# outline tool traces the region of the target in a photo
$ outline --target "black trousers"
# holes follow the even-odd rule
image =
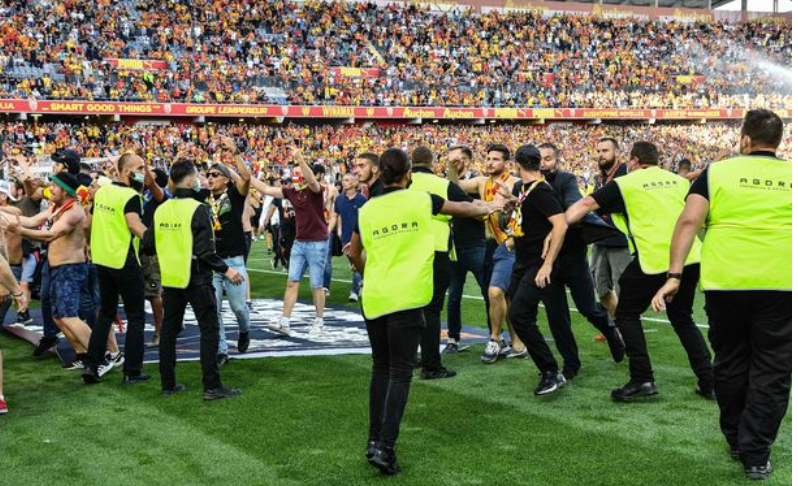
[[[558,261],[556,277],[552,277],[552,285],[563,285],[571,290],[571,296],[578,311],[598,330],[606,337],[610,338],[613,332],[606,309],[597,302],[595,296],[595,289],[586,254],[576,254],[562,255]],[[566,293],[564,290],[553,292],[564,301],[556,305],[546,307],[546,311],[552,336],[554,337],[556,346],[564,361],[563,369],[577,372],[581,367],[577,344],[571,328],[571,322]]]
[[[176,340],[182,329],[186,305],[190,304],[197,319],[200,331],[200,360],[203,376],[203,384],[206,391],[222,386],[219,367],[216,358],[220,332],[216,306],[215,291],[210,281],[205,285],[191,285],[185,289],[177,289],[165,287],[163,294],[164,317],[160,340],[159,357],[162,389],[173,388],[176,384]]]
[[[424,370],[436,371],[442,368],[440,350],[441,314],[445,300],[446,293],[450,282],[450,265],[448,252],[435,252],[434,263],[434,288],[432,301],[423,310],[426,325],[421,336],[421,365]]]
[[[721,429],[731,447],[740,451],[741,460],[747,467],[764,465],[769,458],[771,446],[775,440],[782,420],[788,408],[791,383],[791,360],[792,292],[768,291],[706,291],[706,307],[710,325],[709,338],[715,353],[714,374]]]
[[[124,375],[135,376],[141,374],[143,364],[144,348],[145,309],[144,282],[141,267],[134,255],[129,255],[124,267],[120,269],[112,269],[96,264],[98,281],[100,288],[101,306],[96,329],[92,330],[89,347],[88,357],[89,365],[97,366],[103,362],[107,344],[108,334],[117,314],[118,304],[121,295],[125,312],[128,321],[125,342],[125,361],[123,367]]]
[[[622,335],[625,342],[631,378],[633,382],[642,383],[654,380],[653,370],[649,356],[640,317],[650,305],[651,301],[666,280],[666,273],[647,275],[642,272],[638,259],[635,257],[622,274],[619,282],[621,290],[616,313],[616,324]],[[688,356],[691,367],[696,376],[701,387],[712,387],[712,376],[710,354],[703,336],[692,318],[695,293],[699,278],[700,266],[695,264],[684,267],[679,291],[671,302],[667,306],[667,316]]]
[[[537,324],[538,306],[542,300],[549,317],[549,324],[556,344],[565,343],[574,338],[570,330],[570,322],[564,285],[558,279],[556,271],[552,271],[551,284],[542,289],[536,285],[535,278],[541,266],[541,261],[531,265],[523,266],[518,264],[514,267],[512,281],[508,294],[512,298],[508,315],[510,321],[516,333],[526,347],[538,369],[542,373],[558,371],[558,364]],[[569,344],[559,350],[567,356]],[[572,355],[567,359],[573,359]]]
[[[415,309],[391,314],[372,320],[365,320],[372,350],[373,363],[370,390],[370,415],[369,438],[380,441],[390,446],[395,444],[399,434],[400,425],[409,394],[412,377],[412,361],[419,343],[425,323],[423,310]]]

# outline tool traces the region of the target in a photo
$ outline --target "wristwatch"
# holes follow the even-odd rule
[[[681,273],[677,273],[667,272],[666,274],[666,278],[669,279],[674,279],[681,280],[682,275]]]

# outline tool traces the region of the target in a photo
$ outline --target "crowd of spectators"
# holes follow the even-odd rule
[[[791,24],[651,21],[534,12],[484,13],[456,10],[445,15],[411,5],[379,7],[369,3],[269,0],[0,0],[0,97],[101,100],[319,104],[385,106],[450,106],[712,108],[753,107],[784,108],[791,105]],[[169,68],[155,72],[119,69],[104,60],[115,58],[164,60]],[[377,77],[347,77],[334,74],[333,67],[378,68]]]
[[[344,173],[357,154],[367,151],[380,152],[389,147],[398,147],[411,151],[415,146],[426,145],[438,154],[444,154],[452,145],[467,145],[474,150],[478,168],[486,147],[491,143],[504,143],[513,150],[523,144],[551,142],[561,148],[561,163],[563,168],[588,179],[597,168],[595,147],[601,137],[613,137],[620,141],[623,150],[628,150],[635,141],[644,140],[654,142],[659,148],[664,166],[674,170],[681,159],[691,160],[693,169],[700,169],[710,162],[722,159],[739,152],[739,125],[732,123],[704,124],[604,124],[596,126],[579,126],[567,124],[554,124],[545,126],[501,125],[479,126],[439,124],[394,127],[366,126],[271,126],[242,124],[220,125],[150,126],[10,122],[0,125],[0,138],[5,154],[28,153],[45,161],[48,155],[67,147],[74,148],[86,158],[101,159],[109,153],[114,154],[141,145],[147,156],[157,165],[167,165],[181,153],[202,162],[213,162],[217,135],[224,134],[236,138],[247,160],[252,164],[254,171],[281,177],[292,161],[290,154],[294,146],[300,145],[308,159],[326,166],[332,176]],[[779,156],[792,158],[792,130],[788,122]]]

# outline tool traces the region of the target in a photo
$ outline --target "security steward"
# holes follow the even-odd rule
[[[657,291],[670,276],[667,272],[670,236],[682,209],[689,187],[688,180],[658,167],[659,158],[656,146],[648,142],[636,142],[631,150],[628,175],[612,181],[590,196],[585,197],[567,210],[566,215],[569,225],[578,222],[588,213],[600,209],[611,214],[615,225],[627,235],[634,258],[621,275],[620,282],[621,291],[616,316],[616,323],[625,342],[631,378],[627,384],[612,391],[611,396],[614,400],[625,401],[657,395],[658,391],[648,353],[640,317],[646,310]],[[708,399],[714,398],[709,352],[703,336],[692,318],[694,296],[699,276],[700,242],[696,239],[681,277],[682,289],[667,310],[668,317],[686,351],[692,368],[698,379],[697,393]]]
[[[437,214],[432,225],[435,241],[434,276],[434,290],[432,300],[424,310],[426,324],[421,341],[421,364],[422,370],[420,376],[421,380],[449,378],[456,375],[456,371],[445,368],[441,361],[440,344],[441,314],[450,280],[450,216],[445,214]],[[446,200],[457,202],[469,202],[474,201],[457,184],[434,174],[432,169],[433,153],[428,147],[421,146],[414,149],[411,156],[413,167],[413,182],[409,189],[436,195]]]
[[[385,187],[382,195],[373,198],[360,209],[358,223],[347,251],[354,265],[364,276],[362,304],[372,351],[373,364],[370,391],[370,421],[366,455],[369,462],[385,474],[394,475],[400,471],[396,456],[395,448],[412,378],[412,362],[425,326],[425,314],[436,288],[434,280],[434,262],[437,256],[435,216],[441,214],[462,217],[483,217],[491,211],[491,206],[474,203],[454,203],[436,195],[418,191],[406,190],[411,180],[415,183],[420,173],[411,173],[411,164],[405,151],[393,148],[387,150],[380,156],[379,167]]]
[[[143,208],[141,193],[144,187],[145,174],[149,169],[141,155],[131,152],[123,155],[117,160],[118,179],[114,183],[101,187],[96,193],[92,209],[91,242],[92,260],[96,266],[101,299],[100,311],[97,326],[92,332],[87,359],[82,376],[86,384],[101,382],[97,367],[103,363],[108,334],[117,314],[118,302],[121,295],[128,322],[125,343],[125,355],[123,384],[133,384],[149,380],[150,376],[142,374],[145,318],[144,301],[144,281],[139,255],[139,242],[146,229],[142,221]]]
[[[732,458],[741,460],[746,475],[751,479],[764,479],[771,473],[770,450],[788,407],[791,384],[792,290],[791,274],[792,210],[792,167],[790,162],[775,157],[783,136],[783,121],[770,110],[752,110],[746,114],[741,133],[740,156],[710,165],[694,182],[673,234],[669,270],[671,276],[653,300],[652,307],[658,311],[670,308],[683,292],[685,260],[692,250],[695,236],[705,222],[707,227],[701,251],[701,285],[705,292],[710,339],[715,355],[713,368],[721,429],[730,447]]]
[[[619,363],[624,359],[624,346],[620,334],[609,318],[607,310],[596,301],[594,283],[590,272],[587,254],[587,238],[600,236],[605,237],[622,236],[618,232],[606,224],[596,215],[590,213],[580,226],[568,228],[558,257],[559,269],[559,278],[553,281],[551,285],[565,285],[570,291],[572,299],[579,313],[597,329],[607,341],[613,360]],[[538,146],[541,156],[541,172],[551,187],[554,195],[565,210],[581,199],[576,178],[572,173],[559,169],[559,149],[551,143],[545,143]],[[551,329],[558,348],[564,360],[563,374],[566,379],[571,380],[576,376],[581,365],[577,345],[570,324],[557,332]],[[549,316],[549,323],[556,322],[555,316]],[[564,317],[570,322],[570,314]]]
[[[223,386],[216,357],[220,330],[217,315],[215,293],[212,281],[214,271],[221,273],[236,285],[240,285],[244,280],[236,270],[229,268],[215,252],[213,225],[209,207],[201,203],[203,196],[201,189],[199,175],[193,162],[181,159],[171,167],[169,192],[175,197],[161,204],[155,212],[153,227],[147,230],[142,241],[142,247],[146,254],[168,256],[160,266],[164,301],[164,319],[159,350],[160,373],[163,395],[169,395],[184,391],[186,386],[176,382],[176,339],[182,329],[186,305],[190,303],[200,328],[200,360],[202,369],[205,401],[239,396],[242,391]]]

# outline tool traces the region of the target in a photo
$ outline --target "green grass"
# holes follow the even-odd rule
[[[340,485],[381,484],[384,480],[363,459],[367,422],[367,403],[370,361],[369,356],[299,357],[234,361],[223,370],[224,382],[244,389],[242,398],[206,404],[201,399],[201,383],[198,363],[179,364],[179,379],[190,387],[188,393],[168,398],[160,396],[156,366],[146,368],[156,381],[123,389],[116,371],[100,386],[82,386],[78,373],[61,371],[55,359],[34,360],[29,345],[3,335],[7,395],[12,413],[0,420],[0,485],[218,485]],[[530,360],[481,365],[481,345],[444,361],[461,374],[451,381],[414,382],[398,448],[404,472],[390,484],[489,485],[720,485],[747,484],[739,465],[730,460],[717,424],[717,406],[693,395],[694,380],[674,333],[665,324],[647,323],[647,338],[662,396],[651,404],[612,404],[608,390],[626,381],[626,366],[611,363],[605,344],[592,342],[593,330],[582,318],[574,315],[574,328],[585,364],[580,376],[554,397],[534,398],[531,391],[538,378]],[[791,418],[788,414],[772,453],[776,471],[768,484],[791,483]],[[285,276],[253,272],[253,297],[281,298]],[[485,322],[478,300],[464,300],[464,319],[471,326]],[[331,302],[345,303],[350,286],[335,282]],[[252,268],[264,270],[268,264],[261,246],[253,255]],[[335,278],[349,278],[343,261],[336,261]],[[698,320],[706,323],[700,298],[696,305]],[[478,295],[473,281],[465,293]],[[310,299],[306,284],[300,298]]]

